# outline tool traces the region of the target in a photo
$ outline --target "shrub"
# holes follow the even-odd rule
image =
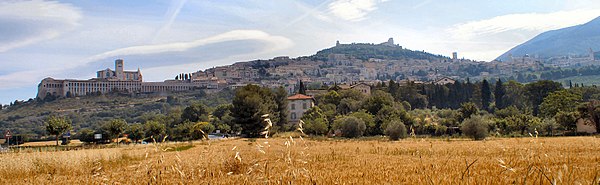
[[[303,126],[304,128],[304,132],[308,134],[322,135],[323,134],[327,133],[328,130],[327,125],[327,119],[325,118],[317,118],[313,120],[307,120]]]
[[[393,120],[387,124],[387,127],[384,132],[385,134],[386,135],[390,137],[390,140],[394,140],[403,139],[407,137],[407,130],[405,126],[401,121],[397,120]]]
[[[334,130],[339,130],[342,132],[342,136],[344,137],[351,138],[361,137],[364,133],[366,129],[366,125],[365,125],[364,121],[352,116],[346,116],[339,118],[334,121]]]
[[[461,129],[463,133],[467,136],[472,138],[475,140],[481,140],[485,139],[488,135],[488,127],[484,119],[480,116],[473,116],[473,117],[465,119],[462,124]]]
[[[94,136],[94,131],[90,129],[81,129],[77,135],[80,141],[88,143],[94,142],[95,141]]]

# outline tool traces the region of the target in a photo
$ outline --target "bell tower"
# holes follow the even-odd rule
[[[115,70],[116,78],[120,80],[124,80],[124,61],[122,59],[119,59],[115,60]]]

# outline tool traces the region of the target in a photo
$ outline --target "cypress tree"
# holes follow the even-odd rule
[[[481,84],[481,95],[482,105],[482,109],[487,110],[488,110],[490,102],[491,102],[491,92],[488,81],[485,79],[484,79]]]
[[[497,79],[499,80],[496,82],[494,94],[495,102],[496,106],[498,109],[502,109],[506,107],[505,106],[503,102],[503,98],[505,94],[505,87],[504,87],[501,79]]]

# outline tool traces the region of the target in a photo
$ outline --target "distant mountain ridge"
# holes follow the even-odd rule
[[[539,56],[541,59],[559,56],[566,56],[589,55],[589,49],[596,51],[600,50],[600,17],[598,17],[589,22],[581,25],[579,25],[545,32],[540,34],[532,39],[517,46],[511,49],[497,58],[496,60],[507,61],[510,55],[517,57],[528,55],[531,56]]]

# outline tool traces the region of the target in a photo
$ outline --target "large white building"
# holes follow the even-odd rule
[[[213,89],[222,88],[224,85],[213,83],[208,84],[204,83],[180,80],[169,80],[162,82],[142,82],[143,77],[139,69],[136,71],[124,71],[124,62],[121,58],[115,61],[115,70],[108,69],[97,71],[97,77],[88,80],[54,79],[49,77],[42,80],[38,86],[38,92],[37,97],[43,99],[48,96],[59,97],[83,96],[91,94],[103,94],[111,92],[132,93],[147,93],[170,92],[185,91],[197,88],[209,88]]]

